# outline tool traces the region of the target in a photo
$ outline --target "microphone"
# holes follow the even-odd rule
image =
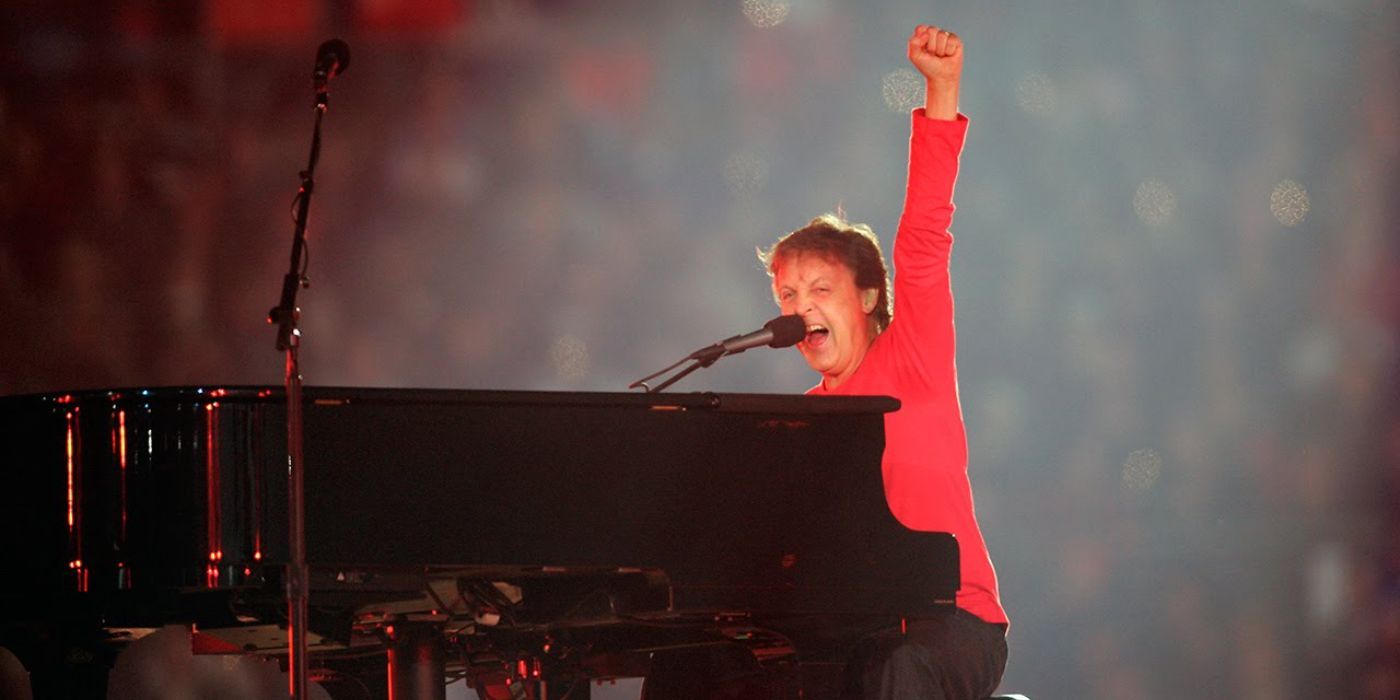
[[[313,76],[313,82],[317,92],[323,92],[327,90],[330,79],[344,71],[348,66],[350,56],[348,44],[340,39],[331,39],[321,44],[318,49]]]
[[[804,338],[806,334],[806,325],[800,315],[785,315],[773,319],[766,323],[762,329],[747,334],[734,336],[717,343],[718,348],[722,348],[724,354],[736,354],[751,348],[765,345],[769,347],[780,348],[792,346]]]
[[[727,355],[741,353],[749,348],[765,345],[775,348],[793,346],[806,336],[806,324],[799,315],[785,315],[773,319],[766,323],[762,329],[747,334],[734,336],[699,350],[663,369],[631,383],[628,388],[642,388],[649,393],[660,392],[697,369],[711,366],[719,359]],[[687,361],[694,362],[655,387],[651,387],[647,382],[673,369]]]

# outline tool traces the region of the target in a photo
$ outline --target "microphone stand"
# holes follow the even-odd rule
[[[658,393],[701,367],[709,367],[722,357],[742,353],[748,348],[764,345],[775,348],[788,347],[800,341],[805,334],[805,326],[799,315],[783,315],[768,322],[760,330],[747,334],[734,336],[696,351],[679,361],[659,371],[642,378],[629,385],[628,389],[643,388],[646,393]],[[646,383],[674,368],[691,359],[693,363],[654,388]]]
[[[276,348],[285,353],[285,390],[287,402],[289,560],[285,585],[288,610],[289,656],[289,681],[291,697],[299,699],[307,697],[308,673],[306,653],[309,588],[305,549],[302,375],[299,362],[300,332],[297,326],[300,316],[297,300],[297,291],[310,285],[306,275],[305,232],[311,196],[314,189],[314,173],[320,154],[322,118],[327,109],[328,92],[322,87],[316,94],[314,124],[308,166],[300,173],[301,183],[297,198],[294,232],[289,270],[284,277],[279,304],[269,311],[268,322],[277,326]]]
[[[631,389],[642,388],[645,393],[659,393],[699,368],[712,366],[718,359],[729,354],[738,354],[728,352],[721,342],[696,351],[663,369],[635,381],[627,387]],[[667,379],[655,387],[651,387],[647,382],[679,366],[688,360],[694,360],[691,364]]]

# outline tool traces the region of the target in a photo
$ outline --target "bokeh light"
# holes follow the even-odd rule
[[[1294,227],[1302,223],[1310,209],[1310,200],[1307,190],[1294,180],[1286,179],[1276,185],[1270,196],[1270,210],[1273,216],[1283,225],[1287,227]]]
[[[1030,114],[1041,116],[1049,115],[1055,108],[1057,103],[1057,89],[1054,83],[1047,75],[1037,72],[1032,72],[1023,76],[1015,85],[1015,97],[1017,105],[1024,111]]]
[[[590,362],[590,355],[587,344],[576,336],[567,334],[557,339],[552,345],[550,355],[556,374],[561,381],[572,385],[582,380],[588,375]]]
[[[752,152],[742,151],[730,155],[726,160],[724,166],[724,178],[731,192],[737,195],[752,195],[761,192],[767,183],[769,169],[767,161],[762,157]]]
[[[1152,488],[1159,479],[1163,462],[1160,452],[1150,448],[1143,448],[1131,452],[1125,460],[1122,469],[1122,484],[1124,491],[1131,495],[1143,494]]]
[[[882,95],[886,105],[889,110],[896,113],[904,114],[923,104],[925,98],[924,93],[925,87],[923,79],[913,70],[905,68],[900,68],[887,73],[882,80]]]
[[[1311,623],[1320,627],[1333,627],[1345,619],[1348,606],[1348,591],[1352,585],[1349,574],[1353,567],[1346,547],[1335,540],[1318,546],[1309,554],[1305,568],[1307,610]]]
[[[1142,182],[1136,190],[1133,200],[1134,212],[1141,221],[1153,227],[1161,226],[1168,222],[1175,213],[1177,205],[1176,196],[1172,189],[1163,181],[1153,178]]]
[[[1316,325],[1299,333],[1291,340],[1284,355],[1284,366],[1293,386],[1301,390],[1325,389],[1336,370],[1340,361],[1342,349],[1332,328],[1324,325]]]
[[[787,19],[790,11],[790,6],[787,0],[743,0],[742,9],[745,16],[754,26],[761,28],[769,28],[779,25]]]

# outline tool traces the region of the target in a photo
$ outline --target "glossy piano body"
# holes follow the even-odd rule
[[[306,389],[306,552],[321,587],[312,590],[313,608],[334,599],[353,611],[357,594],[371,607],[447,571],[458,580],[513,580],[535,597],[574,573],[584,578],[613,570],[640,601],[623,611],[614,599],[600,612],[712,621],[717,613],[741,613],[759,621],[819,616],[873,619],[935,614],[950,603],[958,585],[956,545],[948,535],[905,530],[888,512],[881,482],[882,414],[898,406],[889,398],[695,394],[674,395],[310,388]],[[61,619],[76,607],[108,627],[194,621],[204,628],[237,627],[260,615],[277,624],[278,565],[287,559],[285,399],[281,389],[262,387],[191,387],[0,397],[0,493],[0,550],[7,561],[0,582],[0,611],[10,619]],[[396,592],[355,583],[374,570],[421,582]],[[548,615],[536,614],[529,624],[548,626]],[[629,588],[640,571],[650,584]],[[535,600],[535,614],[552,607]]]

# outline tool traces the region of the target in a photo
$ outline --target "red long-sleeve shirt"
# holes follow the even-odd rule
[[[957,605],[989,623],[1009,622],[999,600],[996,576],[976,519],[968,473],[967,444],[958,393],[955,354],[954,311],[949,272],[952,238],[949,229],[954,211],[952,196],[968,122],[963,114],[953,121],[929,119],[920,108],[913,113],[906,201],[893,248],[894,280],[894,314],[890,325],[873,342],[855,373],[833,391],[820,384],[808,394],[887,395],[900,399],[901,409],[885,416],[886,445],[882,462],[885,492],[892,513],[905,526],[915,530],[949,532],[958,538],[962,584],[956,599]]]

